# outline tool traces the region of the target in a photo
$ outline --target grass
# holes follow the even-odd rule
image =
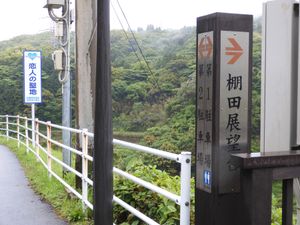
[[[44,166],[39,162],[37,160],[34,154],[30,152],[26,154],[26,148],[21,145],[19,149],[17,142],[13,140],[7,140],[1,137],[0,140],[0,144],[6,145],[17,157],[19,161],[25,172],[26,176],[35,192],[40,195],[40,197],[43,201],[47,202],[52,205],[57,214],[63,219],[72,225],[93,225],[92,216],[92,211],[88,209],[86,212],[83,212],[81,200],[76,197],[71,197],[66,191],[64,186],[57,180],[53,177],[49,179],[48,173]],[[75,183],[75,176],[70,173],[66,177],[65,175],[65,180],[73,187]],[[53,170],[58,174],[62,174],[62,170],[61,166],[53,162],[52,166]],[[52,150],[53,155],[57,158],[61,159],[61,151],[57,150]],[[41,157],[45,160],[45,154],[40,151]]]

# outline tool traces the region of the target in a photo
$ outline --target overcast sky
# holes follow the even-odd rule
[[[164,29],[169,28],[180,28],[184,26],[196,26],[196,17],[215,12],[243,13],[252,14],[255,16],[261,15],[262,9],[262,3],[267,0],[119,0],[120,3],[133,29],[139,27],[146,28],[147,24],[152,24],[156,27],[160,27]],[[5,40],[21,34],[31,34],[38,33],[43,31],[50,30],[52,22],[47,13],[47,10],[43,8],[47,1],[43,0],[0,0],[2,3],[0,9],[0,26],[1,30],[0,35],[0,40]],[[115,15],[114,11],[111,11],[111,28],[121,28]],[[121,13],[118,9],[118,6],[116,0],[111,0],[113,4],[118,11],[118,14],[121,18]],[[123,21],[125,28],[127,28],[127,24]]]
[[[148,24],[152,24],[156,27],[169,28],[181,28],[185,26],[195,26],[197,17],[216,12],[240,13],[249,14],[256,16],[262,15],[262,4],[267,0],[119,0],[120,3],[133,29],[140,27],[145,28]],[[111,9],[111,28],[119,27],[114,11]],[[117,8],[118,5],[116,0],[111,0],[114,7]],[[117,14],[121,15],[121,11]]]

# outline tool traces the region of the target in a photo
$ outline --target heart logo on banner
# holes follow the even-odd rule
[[[37,53],[28,53],[28,57],[32,60],[33,60],[38,56]]]

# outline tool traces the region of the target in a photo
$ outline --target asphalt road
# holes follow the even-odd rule
[[[0,225],[67,225],[67,223],[60,219],[54,212],[50,205],[40,200],[39,196],[34,193],[31,189],[23,171],[15,155],[8,150],[10,149],[0,145]]]

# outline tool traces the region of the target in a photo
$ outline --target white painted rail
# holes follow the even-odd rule
[[[65,127],[47,122],[41,121],[37,119],[32,123],[32,119],[20,116],[0,115],[0,136],[4,136],[8,139],[15,139],[20,147],[20,143],[25,146],[27,152],[32,152],[36,157],[38,161],[37,163],[41,163],[48,171],[49,177],[53,176],[60,182],[70,191],[82,201],[83,209],[89,208],[93,210],[93,205],[89,200],[88,192],[89,188],[93,186],[93,182],[88,176],[88,172],[89,162],[93,162],[93,157],[88,154],[88,144],[90,140],[95,135],[86,129],[77,129]],[[115,139],[113,139],[113,144],[127,148],[134,151],[138,151],[153,155],[180,163],[181,167],[180,195],[177,195],[155,185],[145,181],[126,172],[114,167],[113,172],[119,176],[129,180],[167,198],[180,206],[180,225],[190,225],[190,199],[191,159],[191,152],[183,152],[180,154],[176,154],[127,142]],[[79,171],[67,165],[52,154],[52,145],[66,149],[82,158],[82,170]],[[78,135],[82,146],[80,150],[71,146],[67,146],[58,141],[53,139],[53,133],[52,128],[61,131],[66,130]],[[73,187],[61,176],[52,169],[52,160],[72,173],[81,178],[82,182],[82,189],[81,193]],[[158,225],[158,223],[120,199],[115,195],[112,200],[148,224]],[[34,130],[28,124],[34,124]],[[42,158],[40,151],[46,156]]]

